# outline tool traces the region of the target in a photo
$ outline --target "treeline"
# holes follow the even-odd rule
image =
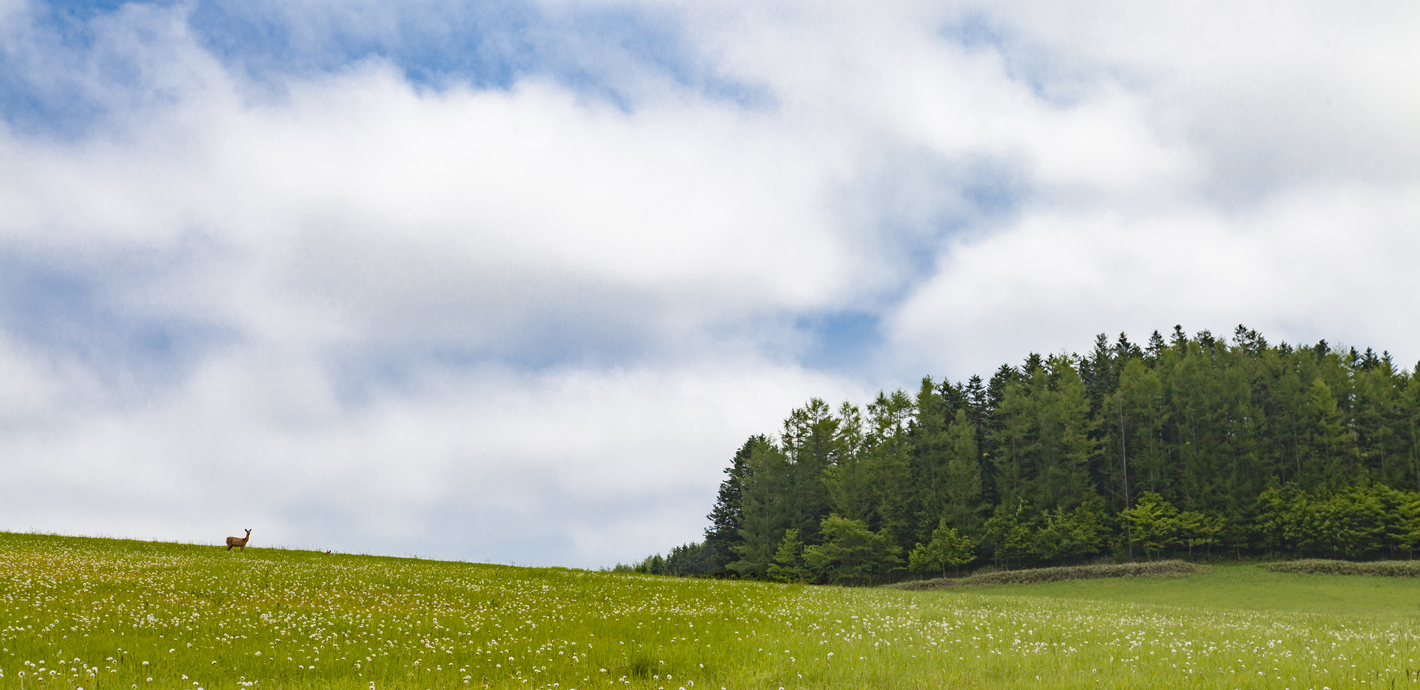
[[[777,437],[748,438],[727,468],[703,543],[689,544],[626,569],[667,574],[838,582],[880,581],[910,571],[932,575],[984,563],[1006,568],[1069,564],[1106,557],[1132,558],[1190,554],[1279,554],[1352,559],[1409,557],[1420,537],[1420,377],[1396,367],[1388,354],[1334,349],[1324,341],[1311,346],[1270,345],[1260,334],[1240,326],[1230,342],[1204,331],[1191,338],[1176,326],[1168,341],[1156,331],[1144,346],[1100,335],[1089,355],[1031,355],[1019,366],[1002,365],[986,382],[976,375],[962,384],[924,378],[917,392],[885,392],[861,408],[846,402],[835,409],[817,398],[790,413]]]

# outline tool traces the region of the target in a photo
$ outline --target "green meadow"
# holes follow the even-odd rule
[[[1190,577],[1075,581],[921,592],[688,579],[252,548],[228,553],[222,547],[0,533],[0,688],[418,688],[953,688],[1333,688],[1420,686],[1420,584],[1411,579],[1273,573],[1248,565],[1217,566]]]

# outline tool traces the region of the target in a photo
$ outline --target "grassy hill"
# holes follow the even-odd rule
[[[1420,682],[1420,588],[1414,580],[1275,573],[1251,566],[1227,566],[1183,578],[1094,580],[922,592],[712,581],[262,549],[229,553],[218,547],[0,533],[0,688],[266,688],[631,687],[646,688],[1185,687],[1189,688],[1410,686]]]

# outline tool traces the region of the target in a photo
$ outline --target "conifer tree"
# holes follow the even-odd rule
[[[909,538],[915,541],[922,541],[930,538],[933,521],[947,509],[949,498],[949,481],[948,464],[951,457],[949,446],[947,411],[949,404],[934,386],[931,377],[924,377],[915,400],[915,416],[911,430],[912,442],[911,465],[912,483],[916,490],[916,503],[913,507],[913,521],[915,528]],[[947,391],[955,390],[950,384],[943,384]]]
[[[831,584],[861,584],[885,572],[898,563],[900,550],[889,536],[881,531],[874,534],[864,523],[831,514],[822,524],[823,543],[805,548],[804,559],[807,567]]]
[[[876,532],[885,534],[899,550],[915,534],[916,502],[912,484],[910,425],[914,410],[912,399],[901,389],[889,395],[881,393],[868,407],[868,429],[864,454],[868,469],[867,475],[874,492],[874,513],[867,525]]]
[[[942,518],[927,544],[918,543],[909,555],[909,570],[916,572],[925,572],[940,571],[941,576],[945,578],[947,568],[959,568],[975,559],[974,544],[970,538],[960,534]]]
[[[798,538],[798,530],[790,528],[785,531],[785,535],[775,553],[773,561],[768,568],[768,575],[770,579],[781,582],[802,582],[805,578],[803,555],[804,544]]]
[[[822,399],[813,398],[804,407],[794,410],[784,422],[781,446],[787,465],[784,477],[786,489],[782,507],[790,528],[798,529],[804,540],[811,542],[817,540],[819,522],[830,513],[830,491],[825,482],[825,472],[840,454],[838,429],[839,421],[832,413],[831,409]]]
[[[725,469],[726,479],[721,482],[716,502],[708,516],[710,523],[705,532],[705,543],[713,553],[713,571],[717,574],[723,574],[730,563],[739,559],[734,548],[744,540],[739,531],[743,526],[743,514],[742,491],[749,472],[748,460],[756,446],[770,444],[766,436],[751,436],[734,456],[729,467]]]
[[[866,522],[871,520],[876,510],[877,504],[871,480],[871,464],[864,451],[865,442],[861,412],[857,407],[845,402],[840,408],[836,447],[838,452],[824,473],[824,481],[828,494],[832,512],[849,518]]]
[[[1338,489],[1348,484],[1355,475],[1349,435],[1345,426],[1343,416],[1331,387],[1320,377],[1311,382],[1309,400],[1312,417],[1312,432],[1309,444],[1313,461],[1313,486],[1325,486],[1332,489]]]
[[[777,446],[766,442],[752,445],[741,493],[741,513],[740,542],[731,548],[740,557],[726,567],[744,577],[765,577],[791,517],[786,514],[789,493],[786,489],[789,470],[788,460]]]
[[[1141,349],[1123,334],[1112,344],[1101,335],[1088,356],[1031,354],[1018,368],[1003,364],[985,384],[976,376],[961,385],[924,378],[917,393],[882,392],[862,410],[846,402],[835,413],[818,398],[789,414],[780,443],[754,436],[735,454],[711,515],[705,544],[677,547],[669,559],[648,558],[640,567],[692,574],[713,558],[716,572],[755,577],[783,576],[798,551],[818,577],[848,583],[883,577],[893,560],[847,563],[878,539],[885,554],[901,553],[909,543],[926,548],[943,525],[963,538],[981,537],[982,551],[1007,567],[1075,562],[1099,552],[1109,540],[1149,557],[1225,549],[1232,553],[1278,553],[1364,558],[1411,553],[1420,538],[1420,393],[1420,375],[1396,369],[1387,353],[1368,348],[1271,344],[1255,331],[1238,325],[1230,341],[1203,330],[1191,338],[1177,325],[1168,341],[1155,330]],[[918,566],[927,552],[915,551]]]
[[[966,410],[959,410],[945,433],[945,450],[947,458],[943,486],[944,499],[942,507],[943,518],[949,525],[965,535],[976,533],[980,525],[983,506],[981,502],[982,486],[975,429]]]

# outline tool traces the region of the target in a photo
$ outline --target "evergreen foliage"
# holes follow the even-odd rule
[[[686,577],[707,577],[717,572],[716,555],[713,545],[706,543],[692,543],[673,548],[668,556],[663,558],[659,553],[634,564],[619,564],[613,568],[613,572],[635,572],[660,575],[670,575]]]
[[[1388,353],[1335,348],[1325,341],[1310,346],[1276,345],[1241,325],[1228,340],[1204,331],[1191,337],[1177,326],[1168,337],[1154,331],[1141,348],[1126,337],[1098,337],[1088,355],[1031,355],[1019,366],[1003,365],[986,380],[974,375],[965,384],[923,378],[916,392],[886,391],[862,407],[846,402],[835,409],[819,398],[788,414],[779,437],[752,436],[733,458],[711,515],[704,546],[713,548],[711,575],[844,582],[882,581],[905,570],[944,573],[938,537],[944,527],[973,547],[971,562],[1014,568],[1079,564],[1110,555],[1117,558],[1228,554],[1360,559],[1409,557],[1420,544],[1420,376],[1395,366]]]
[[[774,580],[782,582],[801,582],[805,579],[804,560],[804,545],[798,538],[798,529],[786,529],[784,538],[775,554],[774,562],[769,565],[768,570],[769,577]]]
[[[959,534],[955,527],[949,526],[944,516],[933,534],[930,542],[926,544],[918,543],[909,556],[909,570],[921,573],[940,571],[942,577],[946,576],[947,567],[958,568],[975,560],[975,547],[969,537]]]
[[[834,584],[862,584],[899,563],[899,550],[885,531],[874,533],[862,522],[833,514],[822,522],[823,542],[804,549],[804,562],[819,580]]]

